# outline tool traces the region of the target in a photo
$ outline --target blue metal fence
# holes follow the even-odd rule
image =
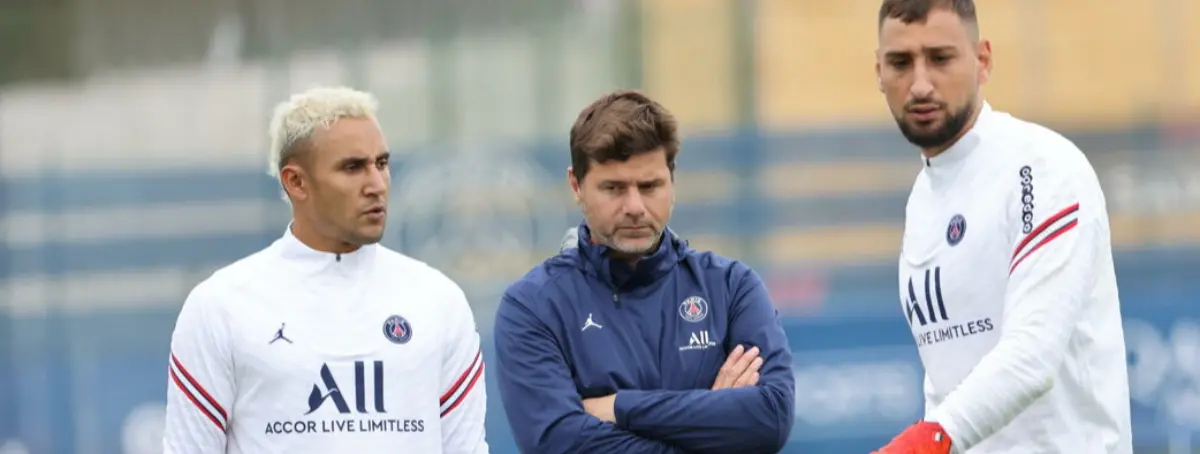
[[[140,172],[62,176],[32,175],[0,179],[0,212],[11,228],[18,219],[42,219],[44,232],[27,226],[4,233],[7,241],[0,243],[0,283],[9,299],[0,317],[0,445],[18,439],[31,453],[154,453],[165,391],[167,344],[179,305],[190,286],[212,269],[267,245],[282,231],[287,218],[272,181],[251,169],[145,174]],[[921,415],[921,367],[895,300],[894,262],[879,260],[843,265],[807,263],[795,267],[767,260],[750,247],[745,252],[776,293],[797,358],[797,420],[787,452],[866,452]],[[681,158],[680,173],[731,172],[738,190],[720,200],[680,204],[674,223],[682,233],[733,239],[735,243],[754,246],[764,237],[782,229],[899,222],[907,189],[902,187],[867,193],[779,197],[765,195],[756,183],[771,167],[828,163],[917,163],[909,150],[891,132],[851,131],[835,133],[712,136],[689,141]],[[1136,440],[1140,446],[1165,449],[1172,437],[1200,431],[1200,330],[1200,244],[1177,238],[1171,242],[1131,241],[1117,252],[1116,259],[1130,346]],[[254,217],[212,222],[222,228],[171,225],[153,234],[87,235],[118,215],[167,216],[172,206],[183,212],[201,205],[216,213]],[[1157,135],[1150,130],[1075,136],[1101,168],[1133,152],[1162,148]],[[489,436],[495,453],[515,453],[493,381],[489,381]],[[534,144],[529,153],[551,184],[560,180],[567,156],[561,144]],[[483,290],[472,296],[489,357],[493,304]],[[87,275],[92,289],[104,289],[106,272],[115,284],[134,286],[109,293],[81,294],[71,279]],[[551,253],[558,245],[558,231],[539,237],[537,247]],[[86,215],[90,209],[110,215]]]

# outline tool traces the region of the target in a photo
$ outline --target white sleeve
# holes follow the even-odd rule
[[[490,451],[485,438],[486,388],[484,378],[484,361],[480,344],[480,339],[472,311],[461,289],[455,284],[447,310],[448,328],[445,339],[446,347],[441,370],[441,419],[443,452],[449,454],[486,454]]]
[[[209,288],[203,283],[189,294],[177,319],[170,346],[167,399],[164,433],[164,454],[225,454],[230,405],[235,394],[227,322]]]
[[[937,402],[935,399],[935,390],[930,377],[927,372],[924,376],[923,390],[924,402],[924,414],[927,419],[936,407]]]
[[[1058,162],[1052,167],[1036,161],[1020,168],[1020,175],[1012,175],[1014,198],[1008,221],[1013,245],[1005,301],[1003,328],[1000,340],[955,390],[949,393],[927,419],[939,422],[950,436],[956,452],[963,452],[995,433],[1053,387],[1053,376],[1065,357],[1069,340],[1081,313],[1100,242],[1109,240],[1103,197],[1090,166]],[[1072,150],[1054,150],[1059,153],[1068,153]]]

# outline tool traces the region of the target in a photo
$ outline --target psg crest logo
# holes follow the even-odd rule
[[[408,321],[400,315],[392,315],[386,319],[383,325],[383,333],[388,340],[397,344],[405,344],[412,338],[412,330]]]
[[[951,219],[947,228],[946,238],[948,243],[952,246],[954,246],[961,242],[965,234],[967,226],[965,219],[962,215],[956,214]]]
[[[679,313],[682,318],[689,322],[700,322],[707,316],[708,310],[708,304],[704,299],[698,296],[693,296],[684,300],[679,307]]]

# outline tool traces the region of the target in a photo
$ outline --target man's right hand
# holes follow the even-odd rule
[[[759,371],[763,362],[758,347],[753,347],[747,351],[739,344],[730,354],[721,368],[711,390],[746,387],[756,385],[759,379]]]

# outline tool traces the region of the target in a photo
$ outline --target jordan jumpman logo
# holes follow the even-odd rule
[[[284,335],[283,331],[286,326],[286,323],[282,323],[281,326],[277,332],[274,337],[268,344],[272,344],[279,340],[283,340],[290,344],[294,343]]]

